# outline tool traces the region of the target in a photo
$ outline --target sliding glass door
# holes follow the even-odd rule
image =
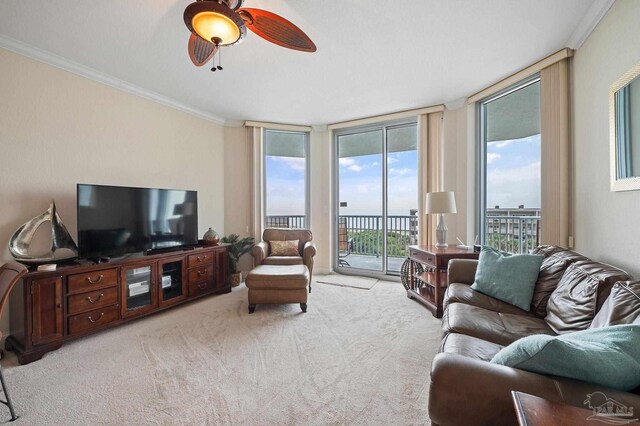
[[[417,126],[414,122],[390,125],[381,125],[367,128],[344,130],[336,133],[337,206],[336,219],[336,255],[335,263],[339,271],[358,270],[378,274],[399,274],[401,265],[407,255],[407,245],[417,243],[418,174],[417,167]]]

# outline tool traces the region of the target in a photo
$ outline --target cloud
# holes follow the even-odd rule
[[[350,158],[340,158],[339,161],[340,166],[345,167],[349,170],[357,172],[363,170],[363,166],[358,165],[354,159]]]
[[[275,156],[274,155],[273,160],[284,163],[289,166],[292,170],[299,171],[305,171],[306,167],[306,158],[289,157],[285,157]]]
[[[404,168],[400,169],[390,168],[389,170],[389,174],[391,175],[404,176],[412,174],[415,174],[416,170],[414,169],[408,168]]]
[[[390,164],[396,163],[400,161],[399,159],[393,157],[389,157],[387,160],[387,163]]]
[[[501,155],[496,153],[489,153],[488,152],[486,162],[487,160],[487,164],[490,164],[497,160],[501,159]]]
[[[512,140],[504,140],[506,141],[492,142],[488,142],[488,145],[493,148],[502,148],[506,147],[512,143],[514,141]]]
[[[498,149],[506,147],[510,145],[514,142],[522,143],[523,142],[539,142],[540,138],[540,134],[536,134],[524,138],[509,140],[487,142],[488,147]]]
[[[541,191],[540,187],[541,167],[540,161],[536,161],[520,167],[488,170],[487,175],[487,206],[516,207],[522,203],[527,207],[540,207],[540,195]]]
[[[370,191],[371,190],[375,189],[366,184],[360,184],[356,186],[356,192],[360,194],[368,194]]]

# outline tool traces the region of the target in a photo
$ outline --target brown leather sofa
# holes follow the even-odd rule
[[[443,337],[440,351],[432,362],[429,402],[429,414],[433,424],[444,425],[518,425],[510,391],[520,391],[553,401],[584,408],[588,394],[598,391],[620,403],[633,408],[635,413],[640,413],[640,389],[630,392],[624,392],[570,379],[543,375],[495,364],[489,362],[496,353],[519,338],[534,334],[556,335],[589,328],[624,323],[640,323],[640,303],[635,295],[629,298],[623,290],[630,285],[640,294],[640,282],[625,283],[630,277],[623,271],[608,265],[596,262],[570,250],[553,246],[540,246],[534,252],[545,256],[538,279],[530,312],[526,311],[473,290],[470,286],[474,281],[477,260],[452,260],[449,265],[449,284],[444,298]]]

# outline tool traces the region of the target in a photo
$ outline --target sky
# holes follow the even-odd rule
[[[380,215],[382,211],[382,154],[373,154],[339,159],[340,189],[340,201],[347,202],[347,208],[341,208],[340,215],[358,214]],[[267,215],[304,215],[304,179],[305,161],[301,158],[266,156],[267,205]],[[417,151],[407,151],[388,154],[388,207],[390,215],[408,215],[410,209],[417,209],[418,200],[417,189]]]
[[[539,208],[541,195],[540,182],[540,166],[541,162],[540,143],[540,135],[538,134],[526,138],[493,142],[487,143],[487,208],[498,206],[502,208],[517,208],[520,204],[526,207]]]
[[[487,207],[516,208],[520,205],[536,208],[540,206],[540,134],[521,139],[500,141],[487,143]],[[339,160],[340,192],[340,202],[347,202],[347,207],[340,208],[340,215],[380,215],[382,211],[382,154],[374,154],[342,158]],[[267,215],[304,215],[305,209],[304,192],[305,160],[301,158],[266,156],[267,203]],[[410,209],[417,209],[419,200],[417,189],[417,151],[406,151],[388,154],[388,215],[408,215]]]

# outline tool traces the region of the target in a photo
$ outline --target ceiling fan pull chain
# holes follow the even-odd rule
[[[221,48],[219,48],[218,51],[218,64],[217,69],[219,70],[223,70],[223,67],[221,65]]]
[[[217,69],[215,63],[215,53],[212,58],[212,66],[211,71],[213,72],[217,71]]]

